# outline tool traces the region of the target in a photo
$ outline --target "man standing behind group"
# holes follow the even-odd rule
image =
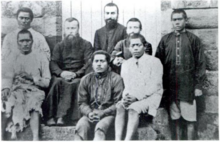
[[[31,22],[33,21],[34,15],[31,9],[24,7],[19,9],[18,10],[16,14],[16,19],[18,23],[18,29],[17,29],[6,35],[3,41],[2,52],[2,58],[3,60],[7,60],[7,57],[13,52],[17,54],[21,53],[20,52],[17,47],[17,36],[18,32],[24,29],[25,29],[31,32],[32,35],[34,40],[33,43],[32,50],[38,50],[42,51],[42,56],[45,55],[50,61],[50,49],[43,35],[36,31],[31,28]]]
[[[69,18],[65,20],[65,34],[64,40],[57,44],[53,50],[50,66],[51,72],[53,76],[52,79],[49,92],[45,102],[45,107],[48,120],[47,125],[64,125],[64,117],[68,115],[68,110],[71,109],[70,113],[71,117],[71,120],[78,120],[79,116],[77,101],[77,90],[80,79],[85,73],[85,71],[88,66],[88,61],[92,54],[92,47],[91,43],[85,40],[79,36],[79,23],[77,19],[73,18]],[[57,123],[56,121],[57,118]]]
[[[126,38],[127,34],[126,33],[126,28],[122,25],[117,22],[119,13],[119,10],[117,5],[113,3],[108,3],[104,8],[104,14],[106,25],[100,29],[96,31],[95,36],[94,43],[94,47],[95,51],[98,50],[102,50],[106,51],[110,54],[112,53],[113,49],[117,43],[119,41]]]
[[[127,38],[122,40],[118,42],[114,48],[114,51],[112,53],[112,60],[113,64],[112,67],[115,72],[120,73],[120,68],[123,61],[128,59],[132,57],[132,55],[130,51],[129,52],[128,38],[127,36]],[[132,18],[128,20],[126,30],[127,34],[130,35],[136,34],[140,34],[140,33],[142,29],[142,25],[140,20],[136,18]],[[152,47],[150,43],[149,43],[145,40],[146,41],[143,46],[144,46],[145,51],[147,54],[152,55]]]
[[[162,38],[158,46],[157,50],[156,55],[161,61],[164,67],[163,83],[165,91],[168,96],[170,100],[170,114],[172,121],[173,134],[176,139],[182,139],[181,135],[184,129],[183,125],[180,124],[186,123],[186,127],[187,139],[190,140],[195,138],[195,133],[196,111],[196,104],[195,97],[202,95],[202,85],[205,78],[205,60],[204,51],[200,43],[199,38],[185,29],[187,21],[187,16],[185,10],[174,10],[171,15],[172,25],[173,23],[174,32],[169,33]]]

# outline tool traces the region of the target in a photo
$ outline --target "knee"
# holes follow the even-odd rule
[[[99,129],[97,129],[95,133],[95,138],[98,139],[103,139],[104,141],[105,137],[105,134],[103,130]]]
[[[52,81],[54,85],[61,83],[63,80],[61,77],[53,77],[53,81]]]
[[[129,109],[129,115],[132,116],[138,116],[139,115],[138,112],[132,109]]]
[[[187,122],[187,129],[190,130],[194,130],[195,123],[193,122]]]
[[[125,113],[125,109],[122,104],[118,104],[116,107],[117,114],[120,114]]]

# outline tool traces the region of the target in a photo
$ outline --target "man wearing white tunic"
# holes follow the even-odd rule
[[[31,33],[27,30],[23,30],[18,33],[17,38],[17,46],[20,52],[19,54],[10,54],[6,61],[2,61],[2,98],[4,106],[4,114],[7,118],[12,117],[12,122],[7,125],[6,131],[12,132],[12,139],[16,139],[16,132],[22,131],[27,125],[28,120],[30,120],[30,124],[33,135],[33,140],[39,140],[39,136],[40,116],[42,113],[41,105],[45,97],[45,93],[40,88],[45,88],[49,86],[50,79],[51,77],[49,67],[49,62],[46,56],[42,56],[42,52],[37,52],[37,50],[32,51],[33,39]]]
[[[50,49],[43,35],[36,31],[31,28],[31,23],[33,20],[34,16],[32,10],[28,8],[24,7],[17,10],[16,17],[18,24],[18,29],[15,30],[11,32],[6,35],[3,41],[2,52],[2,58],[3,60],[7,60],[7,58],[13,51],[13,54],[19,54],[20,51],[18,50],[17,45],[17,36],[18,32],[24,29],[26,29],[31,32],[31,33],[33,37],[34,41],[33,40],[32,50],[36,50],[35,49],[39,50],[43,53],[42,56],[45,55],[50,61]]]
[[[161,62],[156,58],[145,53],[143,44],[146,42],[144,37],[139,34],[134,34],[129,36],[129,49],[132,54],[132,58],[129,59],[122,64],[121,75],[124,81],[125,87],[122,100],[117,104],[117,112],[115,124],[116,140],[122,140],[122,134],[126,125],[125,120],[126,111],[128,111],[128,119],[127,130],[125,140],[132,140],[133,136],[136,131],[139,124],[139,115],[143,113],[147,113],[152,116],[155,117],[160,103],[163,91],[162,83],[162,79],[163,69]]]

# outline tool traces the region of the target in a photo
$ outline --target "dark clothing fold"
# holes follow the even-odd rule
[[[89,61],[93,53],[91,43],[85,40],[80,37],[78,37],[74,39],[72,43],[68,42],[67,43],[67,39],[65,39],[56,45],[53,51],[50,64],[51,74],[52,72],[53,77],[50,84],[50,89],[45,101],[45,107],[47,118],[48,118],[55,117],[53,118],[64,117],[69,116],[72,120],[76,120],[79,119],[80,114],[78,109],[77,98],[77,92],[78,86],[80,82],[81,77],[84,75],[87,68],[89,64]],[[67,81],[64,79],[60,77],[61,72],[64,71],[70,71],[76,73],[76,78],[71,81]]]
[[[79,108],[81,113],[86,116],[94,109],[104,110],[106,116],[107,115],[114,115],[116,110],[115,104],[122,98],[122,93],[124,89],[124,86],[122,78],[117,74],[113,72],[109,71],[104,75],[105,76],[99,77],[93,72],[83,77],[80,83],[78,91],[78,98]]]
[[[95,32],[94,46],[94,50],[96,51],[98,50],[102,50],[106,51],[110,54],[111,54],[114,48],[118,41],[119,42],[121,40],[126,38],[127,37],[126,28],[122,25],[118,23],[117,23],[116,27],[114,29],[108,30],[106,26],[103,27]]]
[[[199,38],[193,34],[187,31],[181,32],[178,38],[175,32],[170,33],[164,36],[161,40],[158,46],[155,56],[159,58],[164,66],[163,85],[167,92],[167,94],[170,94],[170,99],[177,100],[177,99],[182,101],[193,102],[195,97],[194,93],[195,89],[202,89],[202,85],[206,77],[205,74],[205,66],[206,68],[205,60],[204,51],[201,45]],[[179,57],[178,65],[177,62],[177,53]],[[176,49],[180,46],[180,49]]]

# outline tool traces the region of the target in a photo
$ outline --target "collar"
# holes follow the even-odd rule
[[[180,31],[176,31],[176,29],[174,32],[176,36],[178,36],[182,33],[185,33],[186,32],[185,27],[184,29]]]
[[[101,73],[96,73],[95,71],[95,76],[97,79],[101,79],[106,77],[109,71],[109,67],[105,72]]]

